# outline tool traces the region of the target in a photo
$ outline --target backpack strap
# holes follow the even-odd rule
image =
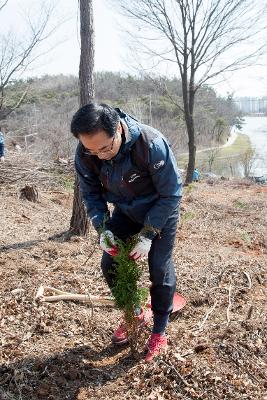
[[[132,161],[139,169],[143,170],[147,170],[150,160],[150,145],[155,138],[158,137],[158,132],[154,129],[148,126],[143,124],[139,124],[141,133],[140,135],[132,147]]]
[[[141,134],[133,145],[131,149],[131,159],[134,165],[140,169],[141,170],[146,170],[149,163],[149,149],[150,135],[152,138],[151,132],[145,128],[150,128],[143,125],[136,119],[136,118],[129,114],[127,114],[119,108],[115,108],[120,117],[120,118],[124,119],[127,117],[137,122],[141,129]]]
[[[131,157],[133,164],[137,166],[139,170],[147,170],[147,168],[149,164],[149,144],[148,139],[144,132],[141,132],[140,136],[138,138],[132,147],[131,153]]]
[[[121,117],[119,118],[124,118],[129,117],[134,120],[134,121],[139,122],[137,118],[129,114],[127,114],[119,108],[115,108],[115,109],[119,115]]]

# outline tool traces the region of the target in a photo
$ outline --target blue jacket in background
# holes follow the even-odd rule
[[[87,153],[81,143],[78,144],[75,157],[75,166],[79,179],[81,191],[90,219],[97,230],[103,223],[104,217],[108,210],[107,203],[111,203],[135,222],[151,227],[158,231],[162,229],[168,218],[179,204],[182,193],[182,184],[174,155],[166,139],[160,132],[153,128],[139,123],[124,113],[121,123],[126,127],[119,153],[110,161],[101,160],[99,174],[95,168],[89,167],[94,163],[99,165],[99,159]],[[144,132],[149,132],[148,162],[145,168],[137,165],[132,156],[133,152],[132,147]]]
[[[4,137],[2,132],[0,130],[0,154],[1,160],[3,156],[4,157],[5,150],[4,147],[5,147],[4,144]]]
[[[198,181],[199,179],[199,172],[196,168],[193,173],[193,181]]]

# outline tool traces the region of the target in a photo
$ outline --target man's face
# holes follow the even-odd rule
[[[88,135],[87,133],[83,133],[79,134],[79,139],[83,146],[87,149],[90,154],[95,155],[100,159],[107,160],[114,158],[117,154],[120,148],[122,139],[121,137],[122,131],[121,125],[119,123],[116,133],[113,137],[109,137],[106,131],[102,130],[98,131],[92,135]]]

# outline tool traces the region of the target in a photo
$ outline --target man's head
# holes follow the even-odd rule
[[[83,145],[91,154],[96,155],[101,159],[108,160],[116,156],[119,150],[121,143],[122,128],[119,115],[115,109],[104,104],[89,103],[78,110],[73,117],[71,124],[71,131],[76,138],[78,138]]]

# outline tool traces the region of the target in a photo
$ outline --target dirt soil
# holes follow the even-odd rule
[[[73,302],[39,303],[35,301],[36,290],[42,284],[77,293],[105,296],[110,295],[99,268],[101,253],[96,243],[96,236],[91,230],[87,239],[76,237],[66,242],[55,235],[69,228],[72,205],[72,193],[63,187],[64,167],[42,167],[28,157],[21,155],[8,158],[5,165],[0,165],[0,275],[1,279],[0,298],[0,336],[1,340],[0,367],[0,400],[14,400],[49,399],[53,400],[122,399],[242,399],[267,400],[267,309],[266,300],[267,278],[267,188],[242,181],[215,181],[201,182],[185,188],[174,256],[177,272],[177,289],[187,300],[187,304],[168,327],[169,351],[147,366],[142,360],[142,346],[138,358],[133,358],[128,347],[115,347],[110,341],[113,330],[118,324],[120,313],[116,308],[95,306],[91,316],[91,305]],[[39,194],[38,203],[19,199],[19,191],[26,183],[35,185]],[[143,284],[148,285],[146,262],[142,262]]]

